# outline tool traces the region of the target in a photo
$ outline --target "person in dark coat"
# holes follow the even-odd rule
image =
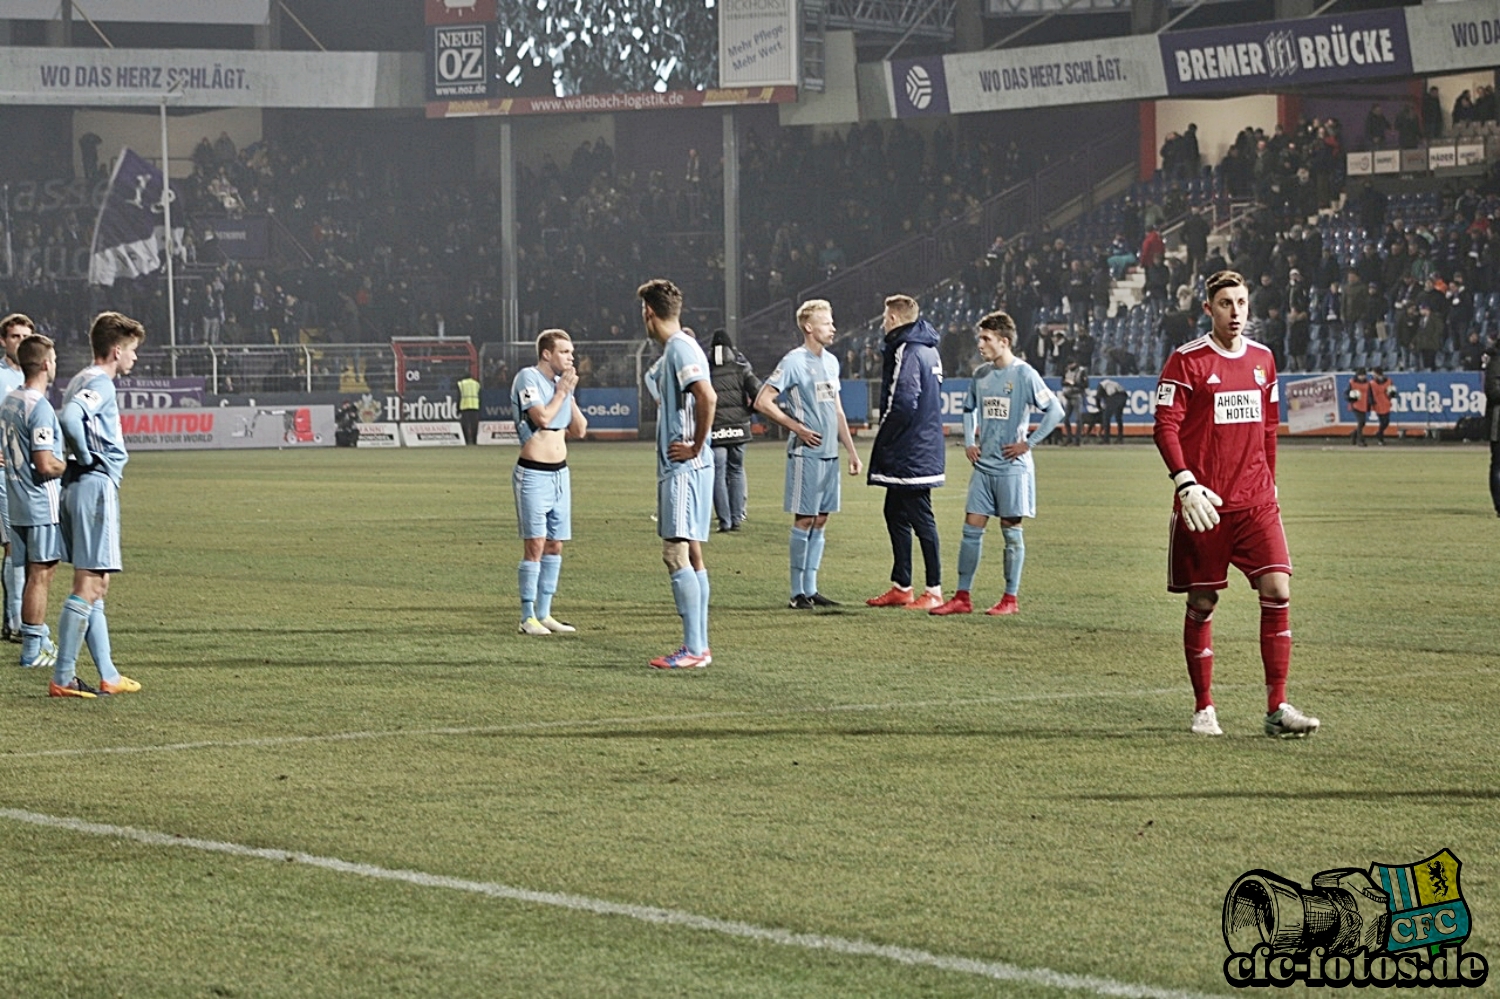
[[[1187,252],[1187,262],[1191,273],[1195,275],[1199,273],[1207,256],[1207,245],[1212,226],[1202,209],[1193,207],[1181,226],[1181,237]]]
[[[718,329],[713,332],[708,353],[712,385],[718,397],[711,437],[715,468],[714,505],[719,532],[737,531],[746,517],[748,489],[744,468],[744,447],[751,439],[751,407],[761,384],[745,356],[735,348],[726,330]]]
[[[880,397],[881,421],[870,458],[867,483],[887,489],[883,511],[893,550],[892,587],[885,593],[866,601],[871,606],[899,606],[928,611],[942,604],[939,536],[931,504],[930,489],[944,485],[945,462],[941,390],[942,368],[937,330],[919,316],[918,302],[904,294],[886,298],[883,322],[885,332]],[[921,545],[925,568],[926,592],[914,596],[912,584],[912,533]]]
[[[1496,513],[1500,517],[1500,342],[1492,342],[1484,373],[1484,387],[1487,403],[1486,416],[1487,438],[1490,444],[1489,480],[1491,497]]]

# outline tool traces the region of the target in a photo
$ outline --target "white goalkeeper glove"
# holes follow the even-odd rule
[[[1220,522],[1220,515],[1215,508],[1222,505],[1222,497],[1197,482],[1191,471],[1183,470],[1172,476],[1176,489],[1184,522],[1190,531],[1201,532],[1210,530]]]

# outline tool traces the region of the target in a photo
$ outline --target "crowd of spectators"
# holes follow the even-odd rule
[[[1428,89],[1417,102],[1402,102],[1391,119],[1381,104],[1372,104],[1364,123],[1364,150],[1417,149],[1423,141],[1442,138],[1446,133],[1442,101],[1437,86]],[[1474,90],[1464,90],[1455,99],[1449,117],[1453,131],[1460,131],[1466,123],[1496,122],[1500,109],[1493,86],[1483,85]]]
[[[494,184],[449,178],[440,183],[384,159],[334,128],[256,142],[240,149],[226,133],[197,143],[191,176],[174,182],[177,206],[189,226],[179,261],[176,310],[181,342],[276,342],[309,330],[330,341],[379,341],[393,334],[498,337],[500,322],[500,209]],[[810,128],[747,133],[742,149],[742,310],[749,311],[797,291],[910,235],[926,231],[1029,175],[1033,164],[1014,139],[1001,144],[958,136],[945,121],[929,137],[901,123],[870,123],[813,138]],[[670,273],[689,292],[689,302],[723,301],[722,192],[720,157],[689,150],[681,171],[641,170],[616,162],[611,146],[601,139],[579,145],[568,161],[518,170],[518,278],[523,328],[563,325],[582,339],[631,339],[639,334],[633,291],[643,273]],[[90,311],[105,304],[131,311],[154,329],[164,328],[168,312],[159,279],[83,295],[94,212],[82,209],[18,219],[13,233],[19,265],[4,289],[53,328],[81,329]],[[269,218],[276,250],[274,259],[249,265],[223,257],[204,235],[203,219]]]
[[[1367,357],[1387,359],[1389,369],[1476,368],[1500,327],[1500,230],[1491,237],[1492,220],[1500,217],[1500,185],[1493,174],[1482,184],[1432,194],[1421,219],[1393,215],[1377,187],[1367,182],[1345,195],[1339,122],[1307,120],[1295,132],[1244,130],[1214,172],[1215,186],[1194,205],[1181,184],[1195,144],[1174,133],[1163,148],[1164,197],[1151,200],[1163,185],[1138,185],[1114,213],[1096,212],[1118,222],[1107,241],[1089,217],[1057,234],[1027,235],[1003,242],[963,270],[951,288],[928,299],[945,334],[942,350],[948,370],[966,374],[975,363],[970,328],[977,313],[1003,307],[1017,319],[1021,351],[1046,375],[1060,376],[1074,360],[1105,375],[1146,373],[1168,350],[1203,332],[1202,277],[1224,268],[1240,271],[1252,282],[1250,335],[1272,347],[1283,370],[1304,371]],[[1226,243],[1209,250],[1210,210],[1220,192],[1256,204],[1228,227]],[[871,375],[875,332],[867,331],[846,351],[845,364],[853,376]],[[1143,340],[1115,335],[1126,317],[1148,323],[1153,335]],[[1140,298],[1116,292],[1117,282],[1139,273]],[[1342,211],[1314,225],[1307,220],[1342,202]],[[1161,231],[1171,231],[1176,252],[1167,253]]]
[[[1160,179],[1059,233],[1043,231],[1003,240],[957,275],[956,283],[971,308],[1005,308],[1017,319],[1023,351],[1045,372],[1058,375],[1075,357],[1101,373],[1132,374],[1151,362],[1151,353],[1112,342],[1103,325],[1135,306],[1146,311],[1167,346],[1191,335],[1201,322],[1195,291],[1202,275],[1229,265],[1255,284],[1255,328],[1292,370],[1309,363],[1308,346],[1329,330],[1400,342],[1411,365],[1464,353],[1477,316],[1472,293],[1500,292],[1489,221],[1497,208],[1489,187],[1451,194],[1439,219],[1413,225],[1387,216],[1379,191],[1366,184],[1350,196],[1344,215],[1373,236],[1354,260],[1305,220],[1339,199],[1344,187],[1341,127],[1328,119],[1306,121],[1294,131],[1243,129],[1218,166],[1205,170],[1194,126],[1165,138]],[[258,344],[310,337],[329,342],[379,342],[393,335],[467,335],[481,342],[498,336],[501,303],[499,203],[493,185],[449,177],[436,184],[335,133],[309,133],[237,148],[227,133],[197,144],[191,177],[175,185],[185,219],[268,217],[278,249],[274,262],[251,266],[225,258],[192,226],[182,249],[176,304],[179,342]],[[1013,185],[1036,167],[1013,139],[999,144],[957,133],[945,121],[928,135],[897,122],[859,124],[842,133],[793,128],[747,133],[741,149],[742,309],[747,312],[790,295],[906,237],[928,231]],[[721,163],[690,149],[680,171],[636,171],[601,140],[581,144],[564,165],[549,158],[518,173],[518,268],[523,329],[562,325],[583,341],[638,339],[632,292],[642,273],[671,273],[700,302],[722,301]],[[93,221],[80,209],[21,217],[11,235],[18,268],[6,287],[10,306],[24,307],[64,341],[103,303],[125,308],[159,330],[167,320],[161,281],[119,286],[107,296],[80,294],[79,274],[46,266],[49,259],[85,260]],[[1235,224],[1224,252],[1207,249],[1212,208],[1226,198],[1260,205]],[[947,318],[946,356],[957,370],[973,358],[966,318]],[[845,349],[848,377],[871,377],[878,352],[861,339]],[[1139,302],[1114,293],[1127,273],[1143,279]],[[1442,343],[1426,348],[1436,321],[1441,318]],[[1494,110],[1492,93],[1474,104]]]

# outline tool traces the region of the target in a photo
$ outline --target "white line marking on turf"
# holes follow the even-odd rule
[[[0,817],[21,823],[91,835],[124,839],[151,846],[174,847],[284,863],[289,861],[334,872],[425,887],[447,889],[496,898],[704,931],[779,945],[863,957],[874,957],[908,965],[1107,996],[1144,997],[1151,999],[1210,999],[1206,994],[1116,981],[1106,978],[933,953],[924,950],[827,935],[805,933],[698,915],[685,911],[615,902],[579,895],[539,891],[408,870],[386,868],[304,853],[187,837],[12,809],[0,809]]]
[[[573,728],[591,728],[615,725],[631,725],[821,714],[857,713],[929,708],[948,709],[1011,703],[1077,699],[1182,695],[1182,687],[1147,690],[1100,692],[1061,692],[972,699],[811,706],[798,708],[651,715],[526,722],[499,725],[360,731],[294,736],[271,736],[232,740],[211,740],[155,745],[102,747],[78,747],[5,753],[0,751],[0,762],[17,759],[176,752],[206,749],[261,748],[329,742],[358,741],[407,737],[486,735]]]

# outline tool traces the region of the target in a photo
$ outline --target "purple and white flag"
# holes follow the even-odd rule
[[[118,278],[133,278],[154,272],[162,267],[161,252],[164,230],[162,216],[163,172],[126,147],[115,163],[107,195],[97,220],[92,243],[89,284],[112,286]]]

